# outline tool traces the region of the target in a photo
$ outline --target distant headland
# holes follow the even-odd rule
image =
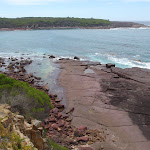
[[[146,27],[145,25],[137,23],[132,22],[128,22],[112,21],[102,19],[86,18],[77,18],[71,17],[63,18],[57,17],[59,18],[49,17],[26,17],[22,18],[0,18],[0,30],[21,30],[40,29],[45,29],[66,28],[76,28],[95,29],[101,29],[120,28],[135,28]]]

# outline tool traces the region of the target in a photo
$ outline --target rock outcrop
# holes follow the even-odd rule
[[[35,120],[31,120],[31,123],[29,123],[25,120],[23,116],[15,114],[11,112],[11,107],[9,105],[5,104],[4,105],[0,105],[0,121],[1,123],[8,131],[13,132],[20,137],[23,141],[22,143],[25,145],[31,146],[35,147],[34,150],[47,150],[48,148],[48,146],[46,140],[42,138],[43,130],[42,126],[41,125],[41,121]]]

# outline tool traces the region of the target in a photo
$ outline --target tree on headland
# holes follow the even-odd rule
[[[107,26],[111,24],[112,23],[108,20],[101,19],[87,18],[76,18],[72,17],[62,18],[44,17],[25,17],[21,18],[0,18],[0,28],[26,28],[26,27],[30,28],[47,27],[90,27]]]

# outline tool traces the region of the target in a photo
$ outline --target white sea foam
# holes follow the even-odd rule
[[[139,27],[141,28],[137,28],[142,30],[149,29],[150,29],[150,28],[146,27]]]
[[[111,28],[108,30],[120,30],[122,28]]]
[[[134,59],[133,61],[133,59],[131,60],[127,58],[119,58],[114,54],[108,54],[104,53],[106,54],[98,53],[93,54],[95,55],[90,55],[92,61],[93,60],[97,60],[107,62],[111,61],[110,62],[118,64],[120,66],[125,66],[129,68],[136,67],[150,69],[150,62],[143,62],[139,60]],[[140,57],[140,55],[135,55],[135,59],[136,58]]]
[[[128,28],[112,28],[108,30],[143,30],[150,29],[150,25],[149,27],[145,27],[135,28],[134,27]]]
[[[115,63],[116,63],[128,66],[129,67],[136,67],[150,69],[150,62],[142,62],[135,60],[130,60],[127,58],[120,58],[112,57],[108,56],[108,59],[114,62]]]
[[[23,54],[21,53],[8,53],[10,54],[6,53],[0,53],[0,57],[5,58],[7,59],[12,57],[15,58],[16,58],[20,60],[22,56],[24,59],[29,59],[29,58],[33,60],[42,60],[44,55],[42,54],[32,53],[30,54],[26,53],[28,54],[24,53]]]
[[[73,59],[74,61],[74,56],[60,56],[55,58],[52,60],[56,61],[63,58],[68,59],[66,58]],[[79,57],[80,59],[80,61],[86,61],[88,59],[85,57]]]

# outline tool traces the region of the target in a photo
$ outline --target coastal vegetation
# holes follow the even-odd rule
[[[69,150],[69,149],[62,146],[56,143],[55,143],[51,140],[49,140],[49,143],[50,149],[57,150]]]
[[[101,19],[87,18],[76,18],[72,17],[62,18],[44,17],[25,17],[23,18],[0,18],[0,28],[30,28],[47,27],[92,27],[103,26],[107,26],[111,24],[112,23],[108,20]]]
[[[41,91],[35,88],[31,87],[30,86],[28,83],[19,81],[12,78],[10,78],[3,74],[0,74],[0,103],[6,103],[12,106],[15,111],[19,111],[21,114],[26,116],[26,118],[33,117],[40,119],[45,116],[46,116],[50,109],[54,107],[53,106],[51,103],[51,100],[47,94],[43,91]]]

